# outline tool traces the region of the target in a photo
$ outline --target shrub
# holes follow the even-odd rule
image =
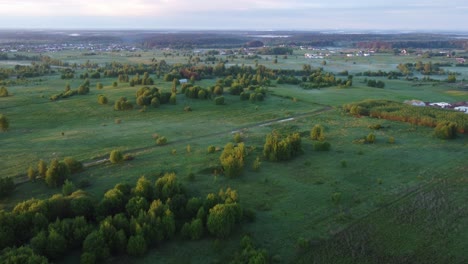
[[[97,82],[96,84],[96,88],[99,89],[103,89],[103,84],[101,82]]]
[[[328,142],[315,142],[313,146],[314,146],[314,150],[317,151],[329,151],[331,146],[332,145]]]
[[[52,160],[46,172],[45,180],[48,186],[51,187],[56,187],[61,186],[64,182],[66,178],[68,178],[70,171],[68,167],[65,163],[61,162],[60,163],[57,159],[53,159],[55,160]]]
[[[449,122],[444,122],[437,125],[434,130],[434,135],[439,138],[442,139],[453,139],[456,137],[457,127],[455,123]]]
[[[62,187],[62,193],[64,196],[68,196],[74,192],[76,188],[74,184],[70,181],[66,179]]]
[[[208,153],[214,153],[216,151],[216,147],[212,145],[210,145],[207,150]]]
[[[162,146],[160,145],[164,145],[167,144],[167,140],[166,137],[162,136],[158,137],[156,140],[156,144]]]
[[[83,164],[79,161],[71,157],[66,157],[64,160],[64,162],[68,167],[70,171],[71,174],[79,172],[83,170]]]
[[[393,137],[389,137],[388,139],[388,143],[393,144],[395,143],[395,138]]]
[[[109,160],[114,164],[119,163],[123,161],[123,154],[118,150],[114,150],[110,152]]]
[[[215,97],[215,98],[214,100],[216,105],[223,105],[225,104],[225,100],[224,96],[218,96],[220,97]]]
[[[6,177],[4,178],[0,178],[0,198],[8,196],[10,194],[14,191],[15,187],[15,185],[13,179],[10,177]]]
[[[175,105],[177,101],[176,93],[172,93],[169,99],[169,103]]]
[[[108,102],[108,101],[107,97],[103,95],[99,95],[98,98],[98,103],[102,105],[107,104]]]
[[[126,97],[122,97],[117,101],[115,102],[114,106],[114,110],[129,110],[133,109],[133,107],[132,103],[128,101]]]
[[[160,102],[158,98],[159,97],[154,97],[152,98],[150,103],[152,107],[157,108],[160,106]]]
[[[260,157],[257,157],[254,161],[252,167],[252,168],[254,171],[258,171],[260,170],[261,160],[260,162]]]
[[[7,117],[2,114],[0,114],[0,130],[3,131],[7,131],[9,127],[9,119],[8,121]]]
[[[299,133],[294,133],[289,135],[285,137],[281,135],[274,130],[271,134],[267,135],[264,146],[263,153],[266,159],[273,161],[282,161],[289,160],[294,157],[302,153],[301,137]]]
[[[241,134],[237,132],[238,133],[235,133],[233,138],[235,143],[239,143],[242,142],[243,138],[242,140]]]
[[[235,146],[231,143],[227,143],[220,157],[220,161],[223,168],[224,172],[227,177],[232,178],[236,177],[242,174],[244,166],[244,158],[246,154],[245,151],[245,147],[243,143],[238,144],[238,146]]]
[[[8,97],[9,94],[8,91],[6,87],[1,87],[0,90],[0,97]]]
[[[317,125],[314,126],[311,131],[310,134],[312,140],[324,140],[324,128],[322,126],[317,124]]]
[[[32,166],[31,165],[28,169],[27,174],[28,178],[30,181],[34,181],[36,178],[36,172]]]
[[[369,143],[374,143],[376,139],[376,137],[373,133],[369,133],[366,138],[366,142]]]

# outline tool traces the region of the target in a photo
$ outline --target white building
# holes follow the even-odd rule
[[[434,102],[436,103],[431,103],[428,105],[432,106],[436,106],[442,108],[447,108],[451,106],[451,104],[444,102]]]
[[[465,114],[468,114],[468,106],[460,106],[453,108],[458,111],[465,112]]]

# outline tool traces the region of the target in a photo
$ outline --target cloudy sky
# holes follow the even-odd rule
[[[277,0],[111,0],[0,0],[0,28],[42,28],[87,29],[93,28],[106,29],[241,29],[264,30],[327,30],[357,29],[386,30],[423,30],[468,31],[468,0],[441,1],[437,0],[394,0],[390,1],[368,0],[295,0],[291,1]]]

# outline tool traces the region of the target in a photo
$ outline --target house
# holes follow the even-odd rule
[[[415,106],[426,106],[426,103],[422,101],[418,100],[410,100],[408,101],[408,100],[404,102],[404,103]]]
[[[458,111],[465,112],[463,113],[468,114],[468,106],[460,106],[453,108]]]
[[[180,78],[179,83],[182,84],[188,83],[188,80],[186,79],[181,79]]]
[[[431,103],[428,105],[442,108],[447,108],[451,107],[451,104],[444,102],[434,102],[436,103]]]
[[[456,58],[457,63],[459,64],[463,64],[467,61],[463,58]]]

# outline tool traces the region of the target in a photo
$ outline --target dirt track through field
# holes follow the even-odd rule
[[[237,128],[219,132],[203,135],[194,138],[184,139],[170,142],[166,145],[178,144],[197,140],[201,138],[206,138],[213,137],[235,132],[258,127],[262,127],[280,123],[288,122],[304,118],[322,113],[334,109],[330,106],[326,105],[320,105],[324,107],[323,108],[316,110],[299,114],[293,115],[286,118],[278,118],[255,123],[245,126]],[[82,161],[85,168],[101,165],[107,163],[109,160],[107,156],[98,157],[92,160]],[[146,147],[132,149],[127,151],[124,153],[132,156],[136,156],[140,153],[149,151],[153,149],[166,146],[151,145]],[[28,181],[28,178],[26,174],[15,177],[15,184],[17,185],[22,184]]]

